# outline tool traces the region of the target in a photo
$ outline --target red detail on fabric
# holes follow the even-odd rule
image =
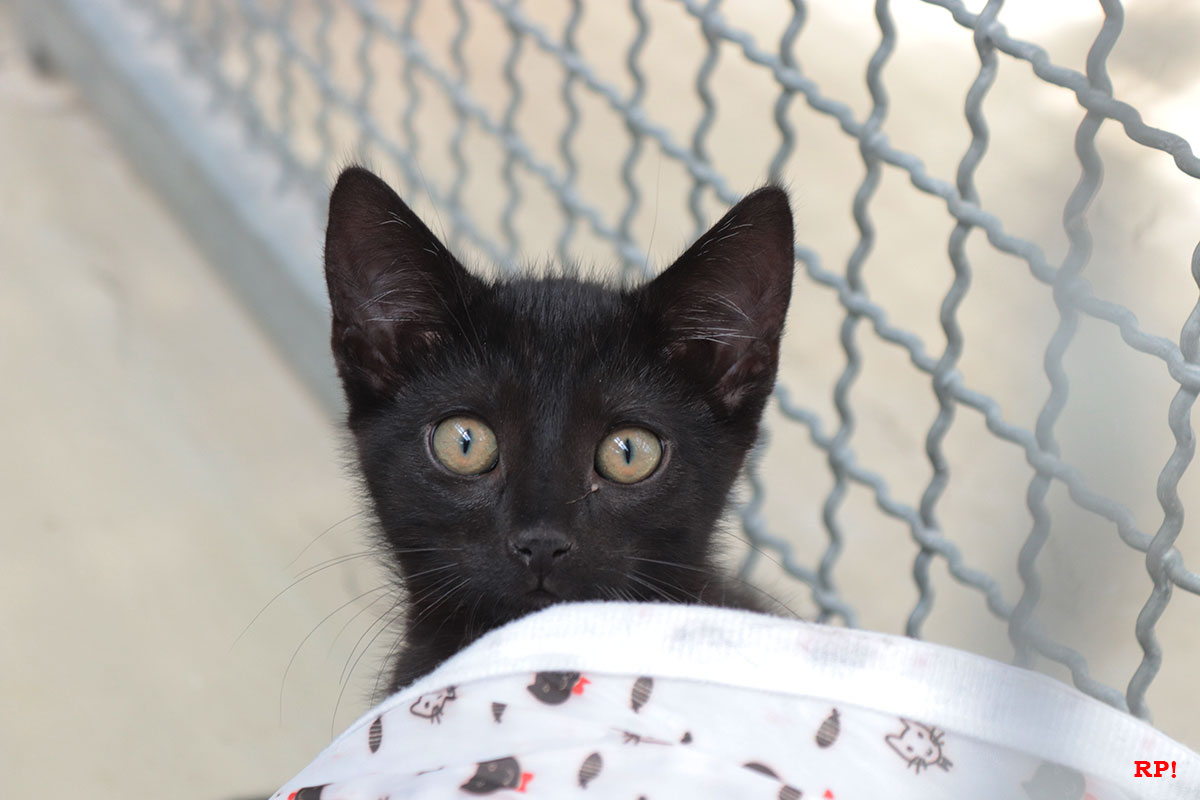
[[[572,690],[572,694],[580,695],[583,693],[585,685],[590,684],[590,681],[585,677],[581,677],[574,686]]]
[[[832,800],[835,796],[831,789],[826,789],[822,797],[826,800]]]
[[[288,800],[295,800],[296,797],[298,793],[298,791],[294,791],[288,795]]]
[[[532,779],[534,777],[532,773],[523,772],[521,775],[521,781],[519,785],[515,790],[519,792],[525,792],[528,784]]]

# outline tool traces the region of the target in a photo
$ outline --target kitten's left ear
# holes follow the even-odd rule
[[[711,397],[730,415],[747,409],[757,414],[773,386],[777,369],[780,339],[790,298],[794,263],[792,217],[786,192],[770,185],[748,195],[690,247],[673,265],[644,288],[652,309],[657,309],[662,325],[660,342],[671,361],[706,386]]]
[[[339,177],[330,197],[325,253],[326,278],[332,311],[331,346],[352,413],[391,395],[402,384],[415,363],[462,329],[469,298],[481,290],[482,283],[466,271],[430,230],[384,181],[362,167],[349,167]]]

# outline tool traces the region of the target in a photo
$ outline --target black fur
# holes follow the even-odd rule
[[[326,274],[333,310],[332,347],[349,405],[348,421],[386,549],[410,596],[403,646],[392,667],[392,690],[426,673],[486,631],[555,601],[602,599],[689,602],[759,609],[743,585],[721,575],[715,564],[714,532],[747,452],[755,440],[763,406],[773,386],[792,277],[792,220],[785,192],[775,187],[761,189],[744,199],[658,278],[637,289],[621,289],[571,278],[514,278],[488,282],[469,274],[383,180],[354,166],[341,175],[331,196],[326,245]],[[429,441],[433,425],[454,414],[476,415],[496,432],[500,460],[492,471],[468,478],[452,474],[432,458]],[[605,435],[624,423],[655,431],[665,446],[661,465],[641,483],[623,485],[607,481],[594,470],[596,447]],[[568,548],[547,575],[537,576],[518,551],[521,538],[548,538]]]

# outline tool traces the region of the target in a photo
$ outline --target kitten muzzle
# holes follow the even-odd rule
[[[510,541],[511,552],[520,562],[525,564],[538,580],[538,590],[543,590],[544,580],[553,570],[557,563],[569,553],[573,546],[571,541],[563,534],[555,530],[535,529],[516,534]]]

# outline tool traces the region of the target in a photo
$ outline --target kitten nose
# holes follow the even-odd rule
[[[534,529],[521,532],[510,540],[512,552],[527,565],[534,574],[542,578],[548,575],[555,563],[572,549],[572,542],[564,535],[556,530]]]

